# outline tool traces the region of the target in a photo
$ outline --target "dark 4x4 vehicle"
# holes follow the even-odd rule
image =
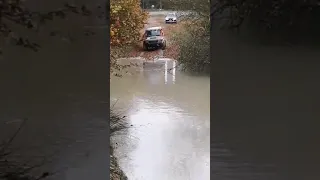
[[[144,34],[143,37],[143,46],[144,50],[148,50],[151,48],[160,48],[164,50],[166,47],[166,40],[165,40],[163,31],[162,27],[152,27],[147,29],[146,29]]]

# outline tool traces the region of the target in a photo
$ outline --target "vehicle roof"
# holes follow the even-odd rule
[[[147,30],[155,30],[162,29],[162,27],[151,27],[149,28],[145,29]]]
[[[175,12],[171,12],[166,15],[176,15],[176,13]]]

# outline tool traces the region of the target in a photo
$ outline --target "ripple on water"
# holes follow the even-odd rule
[[[189,180],[210,179],[210,172],[209,168],[210,160],[210,147],[209,143],[210,137],[209,118],[210,120],[209,107],[209,98],[191,98],[190,94],[201,94],[200,96],[209,96],[209,89],[199,88],[192,88],[186,89],[181,86],[182,81],[191,81],[187,83],[205,83],[201,86],[206,88],[206,84],[210,81],[197,81],[197,78],[192,78],[182,77],[178,83],[174,84],[168,84],[165,80],[161,82],[161,77],[165,78],[165,73],[161,72],[151,72],[150,76],[155,76],[160,78],[156,84],[150,83],[150,79],[145,76],[139,76],[137,82],[135,91],[131,94],[127,91],[123,94],[118,90],[111,92],[112,95],[121,97],[118,102],[119,108],[130,104],[127,113],[133,128],[130,128],[128,136],[134,136],[135,140],[131,142],[129,137],[127,144],[118,148],[117,153],[122,155],[127,154],[127,157],[121,156],[120,163],[130,179],[149,180]],[[194,106],[187,106],[191,101]],[[173,65],[168,63],[167,67]],[[208,108],[201,108],[206,105]],[[121,88],[131,88],[122,86]],[[120,88],[114,87],[116,89]]]

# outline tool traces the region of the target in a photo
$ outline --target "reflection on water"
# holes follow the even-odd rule
[[[176,61],[174,61],[173,64],[172,76],[172,80],[174,84],[175,83],[175,79],[176,67],[175,69],[176,65]]]
[[[119,157],[121,165],[131,180],[164,180],[210,180],[210,126],[209,95],[210,91],[209,78],[205,77],[193,77],[178,73],[179,78],[176,82],[175,62],[173,61],[158,62],[163,64],[162,70],[152,70],[154,66],[148,66],[145,70],[142,75],[127,77],[112,82],[111,87],[111,97],[120,97],[116,106],[129,109],[127,113],[133,128],[130,128],[126,145],[117,148],[117,153]],[[165,81],[154,81],[159,78]],[[134,91],[126,91],[124,90],[133,89]]]
[[[172,84],[175,84],[175,79],[176,67],[175,69],[176,65],[176,61],[165,61],[164,70],[165,84],[169,83],[168,82],[168,73],[171,74],[172,80]],[[168,63],[169,65],[170,67],[168,69]],[[171,65],[172,63],[172,66],[170,66]]]
[[[167,84],[168,78],[168,63],[166,60],[165,65],[165,71],[164,69],[165,76],[164,74],[165,78],[165,84]]]
[[[128,173],[132,179],[140,177],[139,179],[169,179],[200,179],[209,179],[209,126],[206,126],[205,122],[196,122],[194,115],[190,114],[179,108],[161,101],[155,102],[149,101],[145,99],[136,99],[137,107],[138,111],[132,112],[130,118],[132,123],[138,129],[133,129],[129,132],[138,138],[139,144],[135,150],[131,154],[131,164],[124,166]],[[126,163],[127,160],[121,160]]]
[[[293,59],[299,55],[290,56],[292,62],[290,66],[283,64],[274,65],[272,61],[277,55],[262,57],[257,61],[258,54],[250,59],[244,52],[250,51],[240,51],[239,56],[243,53],[244,60],[239,61],[229,53],[230,57],[220,63],[220,69],[215,69],[214,85],[213,122],[213,129],[209,130],[210,104],[209,78],[202,77],[188,76],[178,71],[169,73],[165,71],[152,69],[152,65],[147,68],[138,76],[126,77],[111,84],[111,96],[117,98],[121,97],[119,107],[129,108],[128,112],[133,128],[130,132],[134,139],[133,143],[118,148],[121,164],[131,179],[179,179],[189,179],[204,180],[209,179],[207,165],[209,154],[209,131],[212,133],[211,158],[212,178],[220,180],[298,180],[302,179],[311,180],[319,180],[319,175],[320,149],[319,142],[320,128],[319,113],[315,107],[319,107],[319,83],[315,83],[319,78],[318,63],[311,63],[307,65],[302,61]],[[173,62],[163,63],[163,68],[173,68]],[[173,78],[175,83],[169,83]]]

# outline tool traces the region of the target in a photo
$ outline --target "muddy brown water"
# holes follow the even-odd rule
[[[317,68],[319,64],[313,57],[320,54],[312,50],[284,48],[256,47],[243,45],[240,52],[233,48],[238,46],[231,44],[227,44],[230,49],[244,59],[240,61],[230,54],[226,53],[216,55],[225,61],[218,61],[213,73],[213,100],[210,104],[210,77],[192,76],[177,71],[173,73],[166,73],[165,69],[173,66],[173,61],[161,61],[149,62],[144,69],[138,69],[133,73],[120,79],[112,79],[111,86],[111,97],[113,102],[117,101],[116,107],[128,116],[131,127],[127,134],[115,139],[118,144],[116,151],[122,167],[130,179],[195,179],[206,180],[210,177],[221,180],[266,180],[301,179],[314,180],[319,179],[318,171],[319,167],[319,125],[317,108],[319,87],[316,80],[319,75]],[[274,64],[280,57],[284,58],[282,64]],[[211,157],[211,172],[209,176],[209,153]],[[214,106],[213,115],[209,113],[210,106]],[[248,57],[246,53],[253,49],[256,51],[249,53],[253,56]],[[211,145],[209,145],[209,135],[211,130]],[[313,55],[301,61],[299,61],[308,55]],[[256,57],[260,57],[260,61],[256,61]],[[263,59],[260,54],[266,55]]]
[[[130,180],[160,180],[164,179],[171,180],[192,180],[201,179],[206,180],[210,179],[210,78],[203,76],[189,76],[174,69],[168,72],[169,69],[175,67],[176,62],[170,59],[160,58],[153,62],[147,62],[141,70],[136,73],[118,78],[112,78],[110,86],[111,90],[111,98],[116,104],[114,109],[122,110],[123,114],[126,115],[131,126],[127,134],[117,137],[115,141],[119,144],[116,149],[117,155],[120,161],[121,166],[128,176]]]

